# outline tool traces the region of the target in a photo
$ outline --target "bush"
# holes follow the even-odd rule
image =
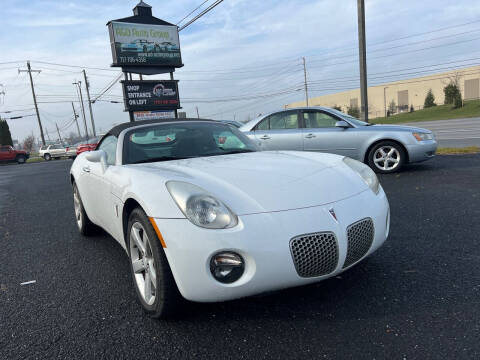
[[[410,107],[410,110],[408,111],[413,112],[416,110],[414,110],[414,106],[412,104]]]
[[[461,108],[463,105],[461,94],[459,91],[455,97],[454,102],[454,106],[455,110],[457,108]]]
[[[342,112],[342,110],[341,106],[336,105],[332,107],[334,108],[333,109],[337,110],[338,111]]]
[[[435,106],[436,106],[434,94],[433,95],[432,89],[429,89],[429,90],[426,96],[424,103],[424,108],[429,108]]]
[[[351,116],[358,119],[360,118],[360,111],[358,107],[354,106],[353,107],[349,107],[347,113]]]
[[[396,104],[394,100],[392,100],[389,104],[389,105],[388,109],[391,115],[395,114],[397,109]]]
[[[456,83],[452,81],[448,84],[448,85],[444,87],[445,100],[444,103],[447,104],[454,104],[459,95],[461,99],[461,94],[459,89]]]

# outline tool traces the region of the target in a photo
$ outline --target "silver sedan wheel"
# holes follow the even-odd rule
[[[149,305],[153,305],[156,297],[156,268],[149,238],[143,226],[140,222],[136,222],[131,226],[130,239],[130,256],[136,285],[144,301]]]
[[[75,186],[74,193],[74,204],[75,216],[78,228],[81,229],[83,224],[83,217],[80,199],[77,188]]]
[[[375,151],[373,158],[374,163],[377,168],[384,171],[391,171],[398,167],[399,163],[400,165],[401,157],[400,153],[395,147],[389,146],[382,146]]]

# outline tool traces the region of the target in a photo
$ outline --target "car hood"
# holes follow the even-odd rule
[[[368,127],[370,129],[381,131],[396,131],[409,132],[413,132],[430,133],[431,131],[427,129],[409,126],[397,125],[376,124]]]
[[[164,183],[171,180],[187,182],[199,186],[219,199],[239,215],[288,210],[323,205],[347,198],[368,189],[367,185],[351,170],[342,161],[343,157],[337,155],[302,152],[274,152],[266,151],[180,160],[164,162],[130,165],[128,166],[139,172],[140,179],[153,178],[144,173],[160,176]],[[156,178],[157,187],[160,179]]]

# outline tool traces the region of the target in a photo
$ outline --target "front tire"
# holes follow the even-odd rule
[[[73,194],[74,202],[75,218],[78,230],[84,236],[89,236],[95,234],[97,229],[98,229],[96,225],[91,222],[86,213],[77,187],[76,183],[73,183]]]
[[[52,158],[50,154],[45,154],[44,157],[45,162],[46,161],[50,161]]]
[[[395,142],[391,141],[382,141],[374,146],[370,151],[368,155],[368,164],[374,171],[378,173],[382,173],[386,174],[395,172],[401,169],[406,159],[406,154],[404,150],[401,145]]]
[[[179,292],[160,242],[149,220],[142,208],[137,208],[132,211],[129,218],[127,236],[128,245],[133,280],[138,298],[145,312],[152,318],[169,318],[176,314],[183,299]]]
[[[18,164],[24,164],[26,161],[27,160],[25,156],[21,155],[19,156],[18,156],[16,160]]]

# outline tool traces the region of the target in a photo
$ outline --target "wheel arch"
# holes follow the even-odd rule
[[[382,142],[393,142],[397,144],[402,148],[406,155],[406,159],[405,163],[409,163],[409,154],[407,149],[403,144],[403,143],[395,139],[389,138],[383,138],[381,139],[376,140],[371,144],[369,145],[363,157],[363,161],[364,163],[368,163],[368,157],[370,152],[373,147]]]
[[[145,211],[145,210],[138,201],[131,197],[130,196],[125,202],[122,209],[122,230],[124,238],[125,244],[126,247],[127,245],[127,239],[128,223],[130,215],[134,209],[138,207]]]

